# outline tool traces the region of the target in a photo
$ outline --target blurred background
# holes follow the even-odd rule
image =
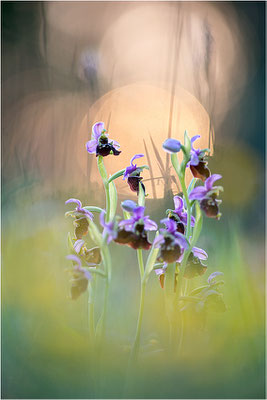
[[[211,172],[223,174],[222,217],[220,222],[205,219],[199,245],[209,253],[208,271],[203,277],[193,280],[192,287],[204,284],[209,274],[217,270],[224,272],[224,297],[227,308],[226,313],[209,313],[204,327],[196,318],[189,323],[181,358],[176,362],[170,361],[164,351],[168,328],[164,309],[163,294],[156,275],[151,275],[146,295],[142,342],[143,353],[126,397],[133,398],[265,398],[264,222],[265,214],[265,2],[12,2],[2,1],[2,10],[2,398],[121,398],[130,344],[134,337],[140,290],[135,250],[112,244],[113,276],[108,311],[108,336],[100,354],[94,356],[88,337],[87,293],[75,301],[69,300],[68,261],[67,233],[73,231],[72,222],[64,218],[66,198],[80,198],[84,205],[104,206],[104,195],[94,156],[89,156],[84,145],[91,135],[91,125],[97,121],[104,121],[112,138],[120,141],[122,153],[119,157],[106,157],[105,162],[109,174],[126,167],[134,154],[143,152],[150,170],[143,173],[148,194],[147,207],[149,215],[159,223],[168,208],[173,208],[172,196],[180,190],[161,143],[168,137],[181,139],[186,128],[190,137],[200,133],[199,147],[209,147],[213,150],[209,162]],[[135,197],[123,180],[117,179],[119,201]],[[98,315],[101,310],[102,287],[99,283]]]

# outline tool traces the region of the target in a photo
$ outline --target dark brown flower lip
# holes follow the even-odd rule
[[[141,185],[144,192],[145,192],[145,185],[140,181],[144,178],[137,175],[138,176],[130,176],[127,178],[127,182],[130,188],[133,192],[139,193],[139,183],[141,182]]]
[[[76,239],[80,239],[84,236],[87,235],[88,231],[89,223],[87,219],[88,218],[82,217],[83,218],[78,218],[76,217],[75,221],[74,219],[74,225],[75,227],[74,231]]]
[[[138,249],[140,248],[145,250],[149,250],[151,248],[152,244],[148,241],[147,234],[144,232],[135,232],[129,231],[129,232],[122,229],[123,230],[119,230],[117,237],[114,241],[119,244],[124,244],[134,249]]]
[[[211,197],[207,197],[201,200],[200,203],[200,208],[203,210],[207,217],[212,218],[219,218],[219,216],[220,216],[218,203],[216,198],[214,195]]]
[[[207,166],[207,162],[203,161],[200,161],[198,165],[194,166],[190,164],[190,169],[194,177],[200,179],[204,182],[211,174],[211,173],[208,167]]]
[[[106,143],[102,144],[98,144],[96,148],[96,157],[100,155],[100,156],[104,157],[109,155],[112,154],[116,156],[117,156],[122,152],[120,151],[115,149],[113,145],[110,143]]]
[[[74,272],[76,273],[73,274],[73,278],[71,286],[71,299],[74,300],[75,300],[80,297],[79,296],[87,290],[88,284],[88,280],[83,277],[81,273]]]

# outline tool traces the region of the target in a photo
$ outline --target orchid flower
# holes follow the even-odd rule
[[[72,272],[71,289],[71,299],[76,300],[81,294],[87,290],[88,284],[88,280],[92,279],[92,276],[90,272],[86,269],[81,266],[81,261],[79,257],[75,255],[70,255],[66,257],[66,258],[70,260],[74,263],[74,267]]]
[[[159,261],[164,261],[168,263],[179,261],[179,260],[183,253],[188,247],[188,243],[184,235],[177,231],[177,226],[175,221],[171,219],[167,218],[160,221],[166,225],[166,229],[160,229],[160,233],[154,241],[154,247],[160,248],[160,254],[158,258]]]
[[[120,154],[122,152],[117,150],[121,147],[117,141],[109,139],[105,129],[104,126],[104,122],[98,122],[93,125],[92,130],[92,139],[86,143],[86,148],[89,154],[96,154],[96,156],[106,156],[110,154],[112,154],[116,156]]]
[[[127,177],[127,182],[131,190],[135,192],[139,193],[139,182],[144,178],[140,177],[140,173],[141,173],[143,168],[137,167],[137,165],[132,163],[134,160],[139,158],[144,157],[144,154],[135,154],[130,161],[130,166],[126,167],[123,177],[124,181]],[[141,184],[144,191],[145,193],[145,187],[142,182]]]
[[[208,217],[215,218],[219,219],[221,215],[219,212],[218,204],[222,201],[217,199],[218,193],[224,189],[220,187],[212,187],[215,181],[222,178],[222,176],[218,174],[214,174],[205,180],[204,186],[199,186],[193,189],[189,195],[189,200],[199,200],[201,209],[203,210]]]
[[[66,201],[65,204],[74,203],[78,204],[77,205],[76,209],[72,211],[66,213],[65,215],[70,215],[75,216],[76,219],[74,220],[75,230],[75,235],[76,239],[80,239],[88,233],[89,222],[88,219],[93,221],[93,214],[89,211],[82,207],[82,205],[81,201],[77,199],[71,198]]]
[[[201,135],[195,135],[191,140],[191,147],[190,156],[191,156],[190,160],[188,164],[192,173],[195,178],[198,178],[204,181],[211,175],[210,171],[205,160],[205,154],[207,150],[207,149],[202,150],[200,149],[194,149],[193,146],[194,141],[198,139]]]
[[[148,240],[147,235],[147,231],[157,230],[157,224],[148,217],[150,216],[144,216],[145,207],[141,206],[137,206],[134,208],[132,208],[132,216],[128,219],[120,221],[118,225],[119,227],[118,235],[114,242],[121,244],[126,244],[135,249],[141,248],[147,250],[151,247],[151,243]]]

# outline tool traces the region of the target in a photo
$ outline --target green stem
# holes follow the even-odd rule
[[[110,218],[110,196],[109,187],[109,183],[105,183],[105,187],[106,199],[106,222],[109,222]]]
[[[175,279],[176,263],[169,263],[167,269],[166,268],[165,279],[165,287],[164,291],[165,297],[165,304],[166,312],[169,324],[169,350],[171,354],[173,349],[175,338],[175,324],[176,326],[175,319],[175,294],[174,289]]]
[[[106,222],[110,221],[109,220],[110,214],[110,202],[109,185],[107,172],[103,161],[103,157],[102,156],[98,156],[97,163],[100,175],[101,175],[103,182],[105,190],[106,198]]]
[[[88,292],[89,318],[89,334],[92,342],[94,342],[95,336],[95,329],[94,314],[94,310],[95,290],[95,280],[94,278],[90,280],[88,286]]]
[[[143,279],[144,273],[144,265],[143,258],[142,249],[137,249],[137,254],[138,262],[140,273],[141,280]]]
[[[145,296],[146,282],[143,278],[144,274],[144,267],[142,250],[138,248],[137,253],[137,255],[139,267],[141,286],[140,301],[139,308],[139,312],[136,330],[135,338],[130,357],[130,364],[134,363],[137,359],[139,351],[140,345],[140,339],[142,322],[144,310],[144,302]]]

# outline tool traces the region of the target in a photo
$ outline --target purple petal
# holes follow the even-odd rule
[[[184,251],[183,251],[179,258],[176,260],[178,263],[181,263],[183,259],[184,255]]]
[[[66,204],[72,203],[76,203],[77,205],[77,209],[80,210],[82,205],[81,201],[77,199],[73,198],[68,199],[65,203]]]
[[[165,141],[162,146],[165,151],[172,154],[172,153],[176,153],[180,151],[181,147],[181,145],[180,141],[171,138],[166,140]]]
[[[134,209],[137,208],[137,204],[134,201],[130,200],[126,200],[121,203],[121,205],[122,209],[128,212],[133,212]]]
[[[133,211],[133,216],[135,220],[136,221],[144,217],[145,207],[141,206],[136,207]]]
[[[183,212],[181,213],[177,213],[180,218],[181,222],[183,222],[186,226],[187,222],[187,212]]]
[[[166,225],[166,229],[171,233],[172,233],[176,232],[177,228],[177,225],[175,221],[171,219],[167,218],[163,219],[160,222],[165,224]]]
[[[69,260],[76,262],[79,267],[81,267],[81,261],[79,257],[75,255],[68,255],[66,258]]]
[[[133,172],[138,168],[135,166],[129,166],[127,167],[126,168],[123,176],[123,180],[124,180]]]
[[[105,217],[106,212],[103,210],[100,214],[99,218],[101,226],[105,228],[106,226],[105,220],[104,215]]]
[[[191,140],[191,144],[193,144],[193,142],[199,138],[200,138],[200,135],[196,135],[192,137]]]
[[[191,155],[190,164],[193,166],[197,166],[199,163],[199,158],[196,151],[194,150],[191,151]]]
[[[203,199],[206,195],[208,191],[205,186],[198,186],[191,191],[189,195],[189,200],[199,200]]]
[[[99,137],[101,136],[102,132],[104,129],[104,122],[98,122],[94,124],[92,128],[92,137],[98,141]]]
[[[92,221],[94,217],[92,213],[88,210],[84,208],[80,208],[79,211],[80,211],[86,215],[87,215]]]
[[[165,273],[166,271],[166,269],[168,265],[167,263],[164,263],[162,267],[160,268],[158,268],[154,270],[156,274],[157,275],[161,275]]]
[[[188,242],[186,239],[184,235],[179,232],[175,232],[174,235],[178,244],[184,249],[187,249],[189,247]]]
[[[160,244],[164,243],[164,236],[160,234],[155,238],[155,239],[153,243],[153,245],[156,249],[157,248],[161,245]]]
[[[136,221],[132,218],[129,219],[120,221],[119,223],[119,227],[125,229],[127,231],[132,231],[134,227],[135,222]]]
[[[87,270],[84,268],[80,268],[80,271],[83,272],[84,276],[87,280],[90,280],[92,277],[91,273]]]
[[[120,147],[120,145],[117,141],[113,140],[109,140],[109,143],[112,142],[114,148],[118,150]]]
[[[94,139],[89,141],[86,144],[86,149],[88,153],[92,154],[96,153],[96,149],[98,144],[97,140]]]
[[[213,185],[215,181],[221,179],[222,177],[222,176],[218,174],[214,174],[212,175],[208,178],[206,179],[205,184],[205,185],[207,192],[213,188]]]
[[[131,166],[133,166],[133,161],[138,158],[144,157],[144,154],[135,154],[137,155],[133,156],[130,162]]]
[[[79,240],[78,240],[75,242],[73,247],[77,254],[81,252],[80,251],[85,242],[83,242],[85,241],[81,239]]]
[[[225,275],[221,272],[217,271],[218,272],[213,272],[208,278],[208,280],[207,278],[208,283],[212,283],[211,282],[216,276],[221,275]]]
[[[165,273],[165,270],[161,268],[156,269],[154,270],[156,274],[157,275],[161,275]]]
[[[148,218],[148,216],[144,217],[144,229],[150,231],[159,229],[158,228],[158,227],[156,223]]]
[[[197,257],[201,260],[206,260],[208,258],[208,254],[202,249],[197,247],[193,247],[192,249],[193,255]]]
[[[179,196],[174,196],[173,199],[174,200],[175,212],[178,212],[182,210],[184,206],[183,199]]]

